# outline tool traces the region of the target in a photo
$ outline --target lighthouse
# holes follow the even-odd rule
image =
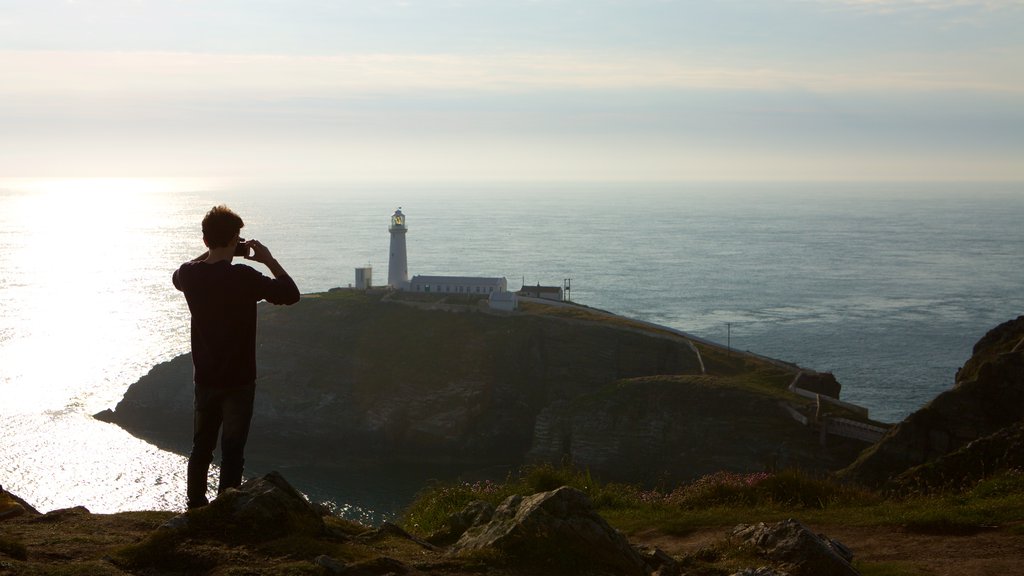
[[[388,285],[394,289],[403,290],[409,287],[409,281],[407,265],[406,235],[407,229],[404,215],[399,207],[391,217],[391,222],[389,229],[391,237],[390,242],[390,252],[388,272]]]

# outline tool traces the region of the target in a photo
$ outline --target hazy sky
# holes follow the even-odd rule
[[[240,176],[388,181],[633,180],[1024,180],[1024,0],[517,0],[162,0],[0,0],[0,177],[68,176]]]

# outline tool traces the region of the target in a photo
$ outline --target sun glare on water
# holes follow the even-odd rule
[[[31,180],[0,186],[15,193],[4,199],[5,213],[0,218],[6,237],[5,271],[11,284],[5,286],[4,329],[10,336],[0,349],[0,365],[4,366],[3,381],[16,383],[17,394],[8,398],[8,408],[61,404],[68,401],[69,390],[80,389],[84,381],[108,378],[115,358],[104,358],[98,343],[104,342],[103,350],[110,350],[111,342],[126,353],[137,346],[139,308],[159,306],[154,300],[154,280],[145,273],[160,256],[166,237],[159,232],[171,226],[175,215],[167,213],[167,193],[175,191],[174,182],[159,180],[87,178]]]

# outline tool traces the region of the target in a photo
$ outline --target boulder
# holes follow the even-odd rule
[[[0,519],[11,518],[27,513],[31,515],[38,515],[41,513],[24,500],[13,494],[4,490],[0,485]]]
[[[514,557],[528,557],[543,563],[571,564],[575,566],[589,566],[625,575],[646,575],[649,571],[648,566],[623,535],[614,529],[594,511],[586,495],[575,489],[564,486],[553,491],[540,493],[528,497],[510,496],[495,510],[492,518],[485,524],[470,527],[452,548],[453,553],[489,548],[493,548]]]
[[[837,399],[840,397],[841,389],[841,385],[831,372],[813,372],[804,370],[800,373],[797,379],[794,383],[794,386],[801,389]]]
[[[210,505],[191,510],[165,524],[165,529],[182,530],[192,533],[196,532],[228,540],[261,541],[269,540],[286,535],[301,534],[315,535],[323,532],[324,524],[321,516],[307,499],[293,487],[276,471],[246,482],[236,489],[229,489],[217,497]]]
[[[493,518],[495,507],[488,502],[477,500],[469,503],[460,511],[451,515],[445,522],[444,527],[427,538],[428,542],[438,545],[450,544],[458,540],[469,528],[486,524]]]
[[[754,547],[757,552],[770,561],[779,564],[785,571],[793,576],[858,576],[859,572],[851,566],[852,554],[847,547],[822,535],[816,534],[797,520],[790,519],[785,521],[773,524],[739,525],[732,531],[732,537],[739,540],[744,544]]]

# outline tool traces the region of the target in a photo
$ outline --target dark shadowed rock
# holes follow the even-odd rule
[[[797,388],[839,399],[842,386],[831,372],[823,372],[817,373],[805,371],[801,373],[794,384]]]
[[[852,555],[846,547],[821,535],[817,535],[797,520],[790,519],[776,524],[739,525],[732,531],[732,536],[747,545],[754,547],[757,552],[772,562],[781,564],[784,570],[794,576],[856,576],[860,574],[851,566]]]
[[[304,496],[297,491],[276,471],[246,482],[237,489],[229,489],[214,500],[210,505],[189,511],[164,525],[165,529],[182,530],[216,536],[227,540],[256,541],[270,540],[281,536],[298,534],[313,535],[323,532],[324,524],[321,516]]]
[[[675,558],[658,548],[649,548],[642,546],[637,546],[636,549],[647,566],[649,570],[653,570],[653,576],[680,576],[682,573],[682,568]]]
[[[791,576],[787,572],[775,570],[769,567],[760,567],[758,568],[750,568],[742,570],[731,575],[732,576]]]
[[[254,409],[260,425],[253,427],[247,452],[250,460],[309,463],[331,458],[372,464],[390,460],[406,463],[521,462],[531,443],[536,414],[554,398],[570,398],[620,378],[656,374],[700,373],[700,361],[685,338],[625,329],[596,322],[577,322],[523,314],[499,316],[475,312],[459,313],[380,301],[356,292],[305,299],[283,311],[271,306],[259,306],[257,394]],[[191,421],[193,399],[191,355],[183,355],[154,369],[130,387],[112,414],[100,414],[133,433],[181,452],[189,447],[170,444]]]
[[[313,560],[315,564],[329,574],[345,576],[378,576],[416,574],[422,573],[413,569],[399,561],[388,557],[380,557],[369,560],[347,564],[327,556],[320,556]]]
[[[527,313],[497,316],[476,311],[462,313],[375,300],[373,296],[342,290],[337,294],[305,298],[293,307],[260,306],[259,365],[254,426],[246,452],[250,462],[317,466],[338,460],[352,466],[391,463],[460,466],[518,465],[527,460],[554,463],[568,461],[613,480],[648,483],[669,479],[686,480],[720,470],[749,471],[796,466],[829,471],[849,464],[863,446],[846,451],[838,441],[823,448],[816,437],[779,406],[779,395],[759,393],[760,387],[735,386],[712,372],[719,369],[733,375],[738,366],[711,360],[715,349],[705,343],[703,357],[685,336],[643,328],[624,318],[598,317],[583,307],[569,309],[572,317]],[[163,447],[186,453],[188,437],[180,431],[191,422],[193,399],[191,356],[184,355],[158,366],[130,387],[114,411],[97,415]],[[778,386],[796,372],[747,357],[745,366]]]
[[[961,488],[1003,471],[1012,470],[1024,470],[1024,420],[1002,429],[993,434],[978,439],[957,450],[928,463],[909,469],[901,474],[888,484],[901,493],[925,491],[937,488]]]
[[[732,384],[725,379],[704,375],[691,376],[677,375],[636,378],[613,383],[591,394],[582,395],[570,401],[552,403],[538,415],[533,447],[527,459],[543,462],[567,461],[609,480],[653,484],[664,478],[690,479],[724,470],[739,472],[759,472],[768,469],[800,468],[807,470],[836,470],[852,462],[865,444],[830,439],[829,446],[822,446],[818,435],[791,418],[781,406],[777,395]]]
[[[929,463],[956,452],[975,441],[990,436],[1024,421],[1024,344],[1024,316],[992,329],[975,345],[972,357],[958,373],[955,386],[941,394],[893,428],[881,441],[868,449],[851,465],[841,472],[842,476],[870,485],[880,485],[914,467]],[[979,459],[972,464],[967,461],[972,453],[984,459],[992,455],[988,449],[980,449],[957,457],[955,465],[963,471],[991,465]],[[958,478],[951,476],[942,479],[943,483],[956,483]],[[956,473],[952,466],[944,466],[941,473]]]
[[[442,545],[454,543],[471,527],[484,525],[492,519],[496,507],[484,501],[477,500],[469,503],[462,510],[451,515],[446,521],[443,528],[430,536],[427,540],[433,544]]]
[[[572,488],[562,487],[556,490],[526,497],[516,496],[509,497],[497,508],[489,522],[469,528],[453,547],[453,553],[488,548],[494,548],[515,557],[524,557],[542,562],[556,560],[561,563],[570,562],[628,575],[644,575],[648,573],[648,567],[637,551],[633,549],[623,535],[614,529],[594,511],[586,495]]]
[[[31,515],[38,515],[41,513],[37,510],[26,501],[16,495],[6,491],[0,485],[0,518],[12,517],[27,513]]]

